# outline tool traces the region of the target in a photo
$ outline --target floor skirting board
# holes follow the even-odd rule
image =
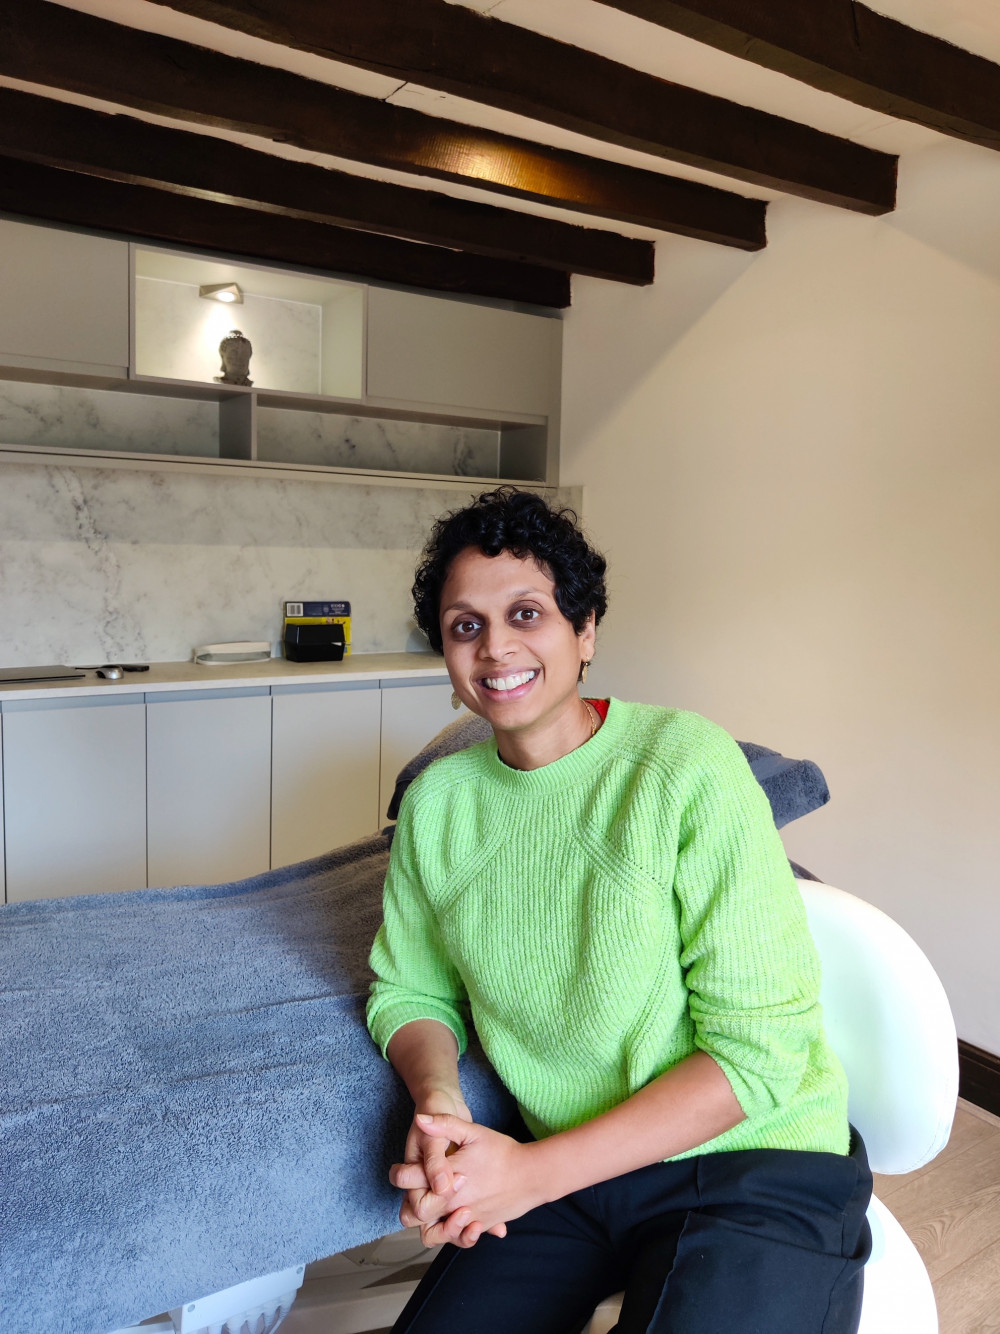
[[[959,1039],[959,1092],[961,1097],[995,1115],[1000,1115],[1000,1057]]]

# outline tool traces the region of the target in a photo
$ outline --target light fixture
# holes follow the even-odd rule
[[[242,304],[244,299],[242,290],[236,282],[229,283],[207,284],[199,286],[199,297],[230,304]]]

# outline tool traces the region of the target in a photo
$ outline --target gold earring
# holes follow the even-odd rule
[[[451,695],[451,705],[454,710],[459,710],[462,705],[462,700],[454,689]]]
[[[579,683],[585,683],[587,679],[588,670],[592,660],[582,660],[578,679]]]

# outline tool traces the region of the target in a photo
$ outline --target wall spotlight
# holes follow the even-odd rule
[[[244,299],[242,290],[236,282],[209,284],[199,286],[199,294],[200,298],[212,299],[220,302],[232,304],[242,304]]]

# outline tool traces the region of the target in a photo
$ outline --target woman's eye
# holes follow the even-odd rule
[[[512,618],[516,623],[525,624],[529,624],[534,622],[538,619],[540,614],[538,610],[534,608],[520,608],[514,612]]]
[[[467,619],[462,619],[453,623],[452,628],[452,634],[457,638],[468,638],[474,634],[479,628],[479,623],[473,620]]]

